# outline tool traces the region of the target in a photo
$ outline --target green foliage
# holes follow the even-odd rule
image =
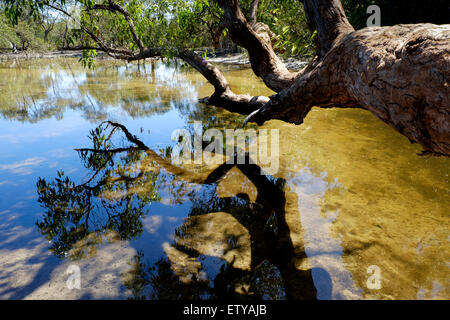
[[[182,48],[200,48],[216,46],[219,36],[227,37],[227,30],[219,26],[223,12],[215,0],[115,0],[114,2],[126,10],[134,23],[136,32],[146,47],[163,48],[167,57],[172,58]],[[84,0],[49,0],[50,5],[60,6],[68,12],[72,5],[81,9],[80,21],[83,29],[67,30],[68,17],[63,15],[57,19],[54,35],[49,37],[51,46],[99,46],[85,31],[88,30],[103,41],[106,46],[135,50],[138,48],[126,17],[120,13],[109,10],[92,9],[95,4],[107,4],[107,1]],[[309,56],[315,52],[314,41],[315,34],[311,34],[308,28],[301,1],[293,0],[260,0],[258,12],[258,21],[265,23],[275,35],[274,47],[277,51],[286,55]],[[341,0],[350,21],[357,29],[365,27],[368,16],[366,10],[369,5],[375,4],[380,6],[382,25],[423,22],[448,23],[448,6],[445,0],[425,0],[420,2],[377,0]],[[0,21],[0,47],[10,47],[12,42],[17,48],[44,48],[50,45],[42,43],[43,30],[39,25],[45,12],[44,0],[1,0],[0,5],[10,22],[3,17]],[[81,61],[86,66],[93,66],[94,52],[85,52]],[[248,15],[252,0],[239,0],[243,13]]]
[[[79,60],[82,64],[85,67],[89,67],[87,68],[91,69],[95,68],[95,58],[97,55],[97,54],[96,50],[83,50],[82,52],[82,56]]]
[[[32,18],[19,19],[15,25],[10,22],[5,15],[0,15],[0,49],[12,49],[12,46],[18,50],[26,50],[30,49],[37,50],[45,50],[48,46],[44,43],[43,36],[43,32]]]
[[[18,43],[21,41],[16,33],[14,27],[7,20],[5,16],[0,16],[0,48],[11,48],[11,44],[14,43]]]
[[[74,182],[61,171],[57,172],[57,177],[52,181],[48,182],[45,178],[39,178],[37,184],[38,202],[47,210],[40,220],[36,222],[40,233],[45,236],[51,243],[51,251],[57,256],[62,258],[68,255],[72,258],[77,259],[84,257],[85,253],[76,249],[84,242],[98,242],[104,236],[113,233],[118,239],[125,240],[136,239],[143,231],[142,217],[146,215],[148,211],[147,205],[161,199],[157,190],[158,174],[151,171],[136,171],[145,157],[145,152],[131,148],[125,154],[119,155],[109,150],[113,149],[112,136],[116,129],[112,129],[107,136],[105,125],[101,125],[90,132],[89,139],[93,142],[92,150],[85,150],[79,151],[79,155],[85,167],[91,171],[91,178],[86,182],[78,185]],[[146,187],[145,193],[136,191]]]
[[[258,11],[258,21],[262,21],[270,27],[271,31],[277,35],[277,40],[274,45],[274,47],[287,55],[300,56],[309,56],[313,55],[315,51],[314,40],[315,35],[310,32],[307,25],[306,18],[301,2],[296,0],[261,0],[260,7]]]
[[[136,32],[146,47],[155,48],[164,48],[166,57],[173,58],[179,50],[186,48],[202,48],[217,45],[217,40],[220,35],[227,38],[227,30],[219,25],[224,12],[214,0],[115,0],[115,3],[126,9],[134,24]],[[125,16],[119,13],[108,10],[93,9],[93,5],[103,3],[102,1],[86,0],[52,0],[50,4],[60,6],[67,11],[74,5],[81,9],[80,21],[82,29],[63,30],[68,21],[68,17],[60,17],[57,23],[58,37],[50,37],[54,45],[63,46],[67,45],[80,46],[98,46],[95,40],[84,31],[88,30],[92,34],[101,39],[106,46],[134,50],[139,49],[130,29],[129,22]],[[268,25],[276,37],[275,48],[280,52],[284,52],[288,55],[311,55],[314,51],[313,39],[307,27],[301,2],[294,0],[261,0],[258,12],[258,20]],[[12,22],[17,24],[24,15],[31,17],[42,15],[44,9],[43,1],[17,0],[2,0],[3,8],[7,16]],[[81,62],[88,67],[93,65],[94,52],[84,52]],[[244,13],[248,13],[250,8],[251,0],[241,0],[240,4]]]

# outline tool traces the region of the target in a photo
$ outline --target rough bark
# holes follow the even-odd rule
[[[256,23],[257,21],[257,15],[259,3],[259,0],[253,0],[250,7],[249,20],[249,22],[251,25]]]
[[[339,0],[318,0],[314,1],[302,0],[303,5],[309,28],[314,31],[317,30],[317,36],[316,41],[318,57],[322,59],[325,55],[341,37],[350,32],[355,31],[347,19],[345,13]]]
[[[215,50],[218,50],[220,46],[220,42],[222,35],[224,27],[219,25],[219,26],[213,24],[207,23],[207,25],[211,38],[212,42],[213,40],[213,45]]]

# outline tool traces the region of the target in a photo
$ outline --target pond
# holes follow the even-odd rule
[[[416,155],[422,150],[366,111],[354,109],[313,109],[301,126],[275,121],[246,128],[265,129],[279,134],[277,171],[270,175],[261,175],[259,164],[174,164],[170,156],[177,143],[171,136],[177,128],[195,132],[195,121],[201,121],[201,129],[215,128],[221,132],[242,127],[244,116],[199,103],[198,99],[211,94],[214,89],[196,71],[186,66],[147,61],[145,65],[100,60],[94,70],[83,69],[76,59],[65,58],[49,60],[20,60],[1,62],[0,68],[0,299],[221,299],[449,299],[449,158]],[[221,66],[234,92],[256,95],[274,94],[246,67]]]

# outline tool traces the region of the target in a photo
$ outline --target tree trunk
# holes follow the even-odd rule
[[[51,29],[45,29],[44,32],[44,42],[48,42],[48,36],[51,31]]]
[[[269,102],[249,116],[246,120],[261,123],[270,119],[280,119],[288,122],[300,124],[313,106],[328,108],[333,107],[353,108],[357,107],[366,109],[414,142],[419,143],[424,149],[424,153],[450,156],[450,102],[449,98],[450,54],[450,25],[439,26],[430,24],[407,25],[367,28],[356,31],[350,27],[339,0],[303,0],[309,26],[318,32],[318,51],[317,56],[307,69],[298,74],[292,83],[287,85],[275,95],[271,97]]]
[[[259,3],[259,0],[253,0],[251,4],[249,16],[249,23],[252,25],[256,23],[257,21],[257,15]]]
[[[220,42],[222,34],[222,31],[224,30],[221,30],[217,31],[214,35],[213,40],[214,48],[215,50],[219,50],[220,48]]]

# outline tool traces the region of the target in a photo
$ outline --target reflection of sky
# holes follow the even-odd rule
[[[90,262],[79,262],[87,277],[85,288],[92,288],[78,293],[67,293],[64,273],[70,261],[60,261],[49,253],[47,241],[38,233],[35,223],[45,211],[37,202],[36,183],[40,176],[50,181],[55,178],[57,170],[62,170],[73,180],[80,183],[87,173],[74,149],[92,146],[86,135],[100,122],[86,117],[85,110],[74,109],[69,106],[63,110],[63,119],[50,118],[41,120],[35,123],[13,121],[0,119],[0,206],[0,298],[24,298],[34,292],[41,292],[44,287],[57,286],[52,295],[52,291],[47,288],[44,295],[35,297],[60,298],[58,291],[66,291],[67,297],[80,298],[101,298],[109,288],[106,283],[99,293],[91,287],[100,287],[94,280],[104,276],[93,272],[102,273],[104,268],[110,268],[109,273],[113,274],[108,281],[111,285],[113,297],[125,297],[120,273],[128,270],[130,266],[124,262],[125,267],[117,265],[106,266],[108,249],[106,249]],[[119,121],[140,138],[150,147],[156,150],[174,143],[171,139],[172,130],[186,126],[185,120],[180,114],[173,100],[167,113],[133,119],[120,105],[106,106],[91,96],[80,97],[79,85],[89,81],[83,72],[73,76],[71,72],[60,70],[56,72],[49,70],[42,72],[41,78],[51,77],[45,98],[35,102],[36,106],[51,104],[58,98],[83,99],[86,104],[88,99],[97,110],[110,109],[106,113],[111,121]],[[162,203],[152,203],[149,209],[150,215],[143,219],[144,231],[142,237],[113,250],[122,250],[124,261],[130,261],[136,252],[142,251],[150,264],[163,256],[162,242],[173,242],[173,233],[190,207],[189,202],[182,205],[166,205]],[[185,106],[195,103],[197,96],[195,87],[187,80],[183,84],[183,79],[168,67],[159,67],[155,71],[159,87],[183,85],[181,104]],[[158,107],[154,102],[148,101],[143,103],[146,108]],[[120,253],[115,251],[114,255],[120,260]]]
[[[309,168],[305,167],[292,177],[288,181],[290,187],[298,196],[298,205],[302,227],[305,232],[305,252],[312,270],[312,275],[317,291],[317,297],[320,299],[357,299],[361,297],[361,290],[356,288],[351,274],[346,268],[342,258],[343,250],[340,240],[331,236],[330,229],[332,223],[338,215],[338,211],[333,212],[327,211],[325,218],[321,212],[320,201],[327,190],[339,187],[339,183],[336,181],[331,184],[325,181],[326,173],[318,177],[312,174]]]
[[[75,97],[81,95],[78,89],[78,85],[84,84],[87,80],[86,73],[82,72],[82,73],[73,74],[67,71],[63,70],[53,71],[55,70],[45,70],[41,75],[41,79],[52,84],[53,85],[48,86],[46,96],[47,94],[47,99],[55,99],[61,97]]]

